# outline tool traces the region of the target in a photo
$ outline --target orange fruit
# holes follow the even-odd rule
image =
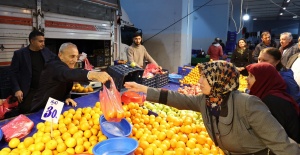
[[[45,148],[45,146],[43,142],[39,142],[34,145],[34,150],[37,151],[43,151]]]
[[[177,141],[176,144],[176,148],[185,148],[186,146],[184,142],[182,141]]]
[[[174,152],[175,150],[175,155],[184,155],[185,153],[185,149],[181,148],[175,148]]]
[[[8,146],[11,148],[15,148],[20,144],[20,140],[17,138],[13,138],[9,141]]]
[[[79,154],[84,152],[84,146],[82,145],[77,145],[75,148],[75,153]]]
[[[46,143],[51,140],[51,139],[50,135],[44,135],[42,138],[42,142],[45,143]]]
[[[70,148],[70,147],[66,149],[66,152],[69,154],[74,155],[75,153],[75,152],[74,148]]]
[[[137,155],[141,154],[142,155],[144,150],[140,147],[138,147],[134,152],[135,155]]]
[[[51,140],[47,142],[46,145],[46,149],[52,150],[56,149],[57,145],[57,141],[53,140]]]
[[[52,155],[52,151],[50,150],[44,150],[41,155]]]
[[[68,132],[66,132],[62,134],[61,138],[64,140],[69,139],[67,138],[71,137],[71,134]]]
[[[84,133],[84,137],[89,138],[91,137],[93,133],[92,132],[91,130],[85,130]]]
[[[86,150],[87,150],[91,147],[91,143],[89,141],[85,141],[83,144],[83,145],[85,149]]]
[[[198,143],[202,145],[206,144],[207,139],[206,138],[204,135],[198,135],[196,138]]]
[[[33,151],[31,155],[40,155],[43,154],[39,151]]]
[[[67,147],[65,143],[58,143],[56,150],[60,153],[66,151]]]
[[[28,137],[26,138],[25,138],[23,142],[26,148],[27,148],[32,144],[34,143],[34,138],[32,137]]]
[[[146,141],[144,140],[139,142],[139,147],[140,147],[145,150],[146,149],[149,147],[149,143]]]
[[[66,146],[70,148],[74,147],[75,145],[76,147],[76,142],[77,142],[75,138],[69,137],[65,140],[65,142]]]
[[[144,149],[144,154],[142,155],[154,155],[154,150],[151,148],[146,148],[148,149]]]
[[[192,148],[190,149],[194,149],[196,146],[196,145],[195,141],[191,140],[190,140],[186,142],[187,147]]]

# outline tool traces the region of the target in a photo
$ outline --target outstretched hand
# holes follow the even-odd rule
[[[88,79],[93,81],[97,81],[103,83],[104,83],[109,80],[111,80],[111,77],[108,73],[104,72],[100,72],[90,71],[88,75]]]
[[[135,82],[125,82],[124,86],[127,90],[128,88],[128,91],[139,92],[147,93],[147,88],[149,87],[139,84],[138,84]]]
[[[69,98],[68,97],[65,101],[67,105],[70,105],[70,102],[72,106],[75,107],[77,106],[77,104],[73,99]]]

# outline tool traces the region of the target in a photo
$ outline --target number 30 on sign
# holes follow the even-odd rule
[[[64,103],[50,97],[49,98],[46,105],[41,118],[43,120],[52,122],[53,120],[53,123],[58,123],[58,120],[61,113],[62,109],[64,105]]]

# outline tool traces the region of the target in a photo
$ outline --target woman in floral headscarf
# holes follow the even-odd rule
[[[288,136],[300,144],[300,140],[299,111],[299,107],[295,100],[288,94],[286,92],[286,84],[274,66],[269,63],[265,62],[260,63],[252,64],[246,67],[250,75],[247,77],[248,87],[249,91],[250,89],[250,94],[259,97],[268,107],[273,115],[283,127],[287,133]]]
[[[143,92],[147,94],[146,100],[160,103],[180,109],[194,110],[202,113],[203,122],[209,135],[216,145],[223,150],[225,154],[267,154],[272,155],[276,154],[287,155],[296,155],[300,154],[299,146],[295,143],[290,142],[286,133],[282,127],[272,115],[267,107],[259,98],[237,91],[239,84],[239,73],[233,64],[223,61],[215,61],[200,64],[201,76],[199,83],[203,94],[195,96],[182,94],[172,91],[161,89],[152,88],[138,84],[134,82],[126,82],[124,86],[130,91]]]

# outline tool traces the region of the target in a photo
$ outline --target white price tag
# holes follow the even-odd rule
[[[53,120],[53,123],[58,123],[59,116],[60,116],[62,109],[64,105],[64,103],[55,99],[54,99],[50,97],[49,98],[46,105],[41,118],[43,120],[52,122]]]

